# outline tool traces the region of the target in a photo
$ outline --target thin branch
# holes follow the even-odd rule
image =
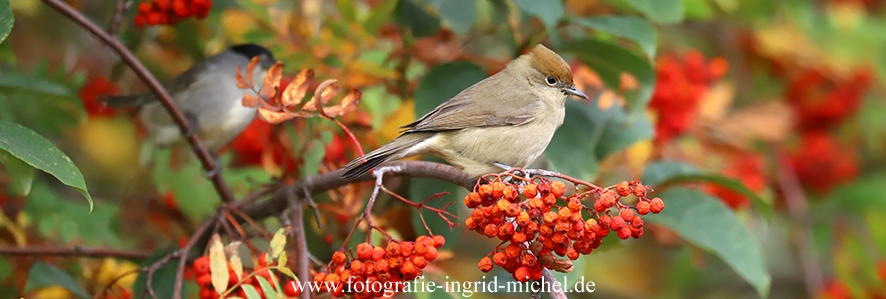
[[[79,246],[75,246],[70,248],[58,247],[24,246],[26,247],[0,247],[0,255],[5,256],[42,256],[65,257],[79,257],[98,258],[113,257],[134,260],[138,260],[146,258],[152,253],[134,250],[123,250],[100,248],[92,248]]]
[[[292,210],[292,225],[293,229],[292,233],[296,243],[297,273],[298,279],[303,282],[311,281],[310,272],[311,263],[310,263],[304,221],[304,202],[303,202],[293,195],[291,208]],[[310,299],[310,292],[302,292],[300,298],[303,299]]]
[[[132,3],[132,1],[120,0],[116,0],[115,10],[107,29],[107,33],[111,36],[117,36],[122,23],[122,16]]]
[[[142,81],[156,96],[179,128],[182,135],[185,136],[191,148],[200,160],[205,171],[211,174],[210,178],[217,192],[225,203],[230,203],[234,201],[233,194],[222,178],[221,171],[216,171],[219,166],[196,135],[187,133],[192,131],[185,116],[172,100],[170,96],[160,83],[129,50],[118,40],[93,23],[77,10],[61,0],[42,0],[48,5],[73,21],[88,31],[114,50]]]
[[[561,285],[558,291],[556,288],[551,287],[548,293],[551,299],[566,299],[568,298],[563,290],[568,286]],[[553,284],[558,283],[556,279],[546,267],[543,271],[543,279],[549,282],[553,287]]]
[[[808,210],[808,203],[794,169],[788,162],[787,157],[781,153],[776,153],[776,158],[778,162],[777,178],[785,199],[785,203],[788,209],[790,217],[793,218],[796,225],[796,233],[793,245],[797,248],[801,266],[803,270],[803,276],[807,294],[811,296],[821,290],[824,278],[822,271],[820,268],[813,244],[812,230],[809,219]]]
[[[188,253],[196,244],[201,238],[204,233],[209,231],[210,226],[214,223],[218,223],[225,220],[214,217],[209,218],[192,234],[192,236],[186,245],[177,251],[179,259],[179,261],[176,273],[176,277],[174,286],[173,299],[181,299],[181,292],[183,281],[184,270],[188,257]],[[149,284],[146,288],[151,288]]]

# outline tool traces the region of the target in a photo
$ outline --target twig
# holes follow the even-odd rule
[[[297,197],[293,197],[291,206],[292,212],[292,224],[293,229],[292,233],[296,243],[297,273],[299,280],[303,282],[310,281],[310,263],[304,223],[304,203],[300,201]],[[302,292],[300,298],[303,299],[310,299],[310,292]]]
[[[108,26],[107,31],[108,35],[112,36],[116,36],[119,32],[120,27],[122,23],[122,17],[125,12],[130,6],[132,4],[131,0],[130,1],[122,0],[116,0],[116,4],[114,13]]]
[[[156,96],[179,128],[182,135],[185,136],[191,148],[200,160],[205,171],[212,174],[210,178],[216,190],[224,203],[230,203],[234,201],[234,195],[221,176],[221,171],[216,171],[216,162],[199,139],[196,134],[187,134],[192,130],[185,116],[175,104],[168,93],[157,80],[132,53],[119,40],[112,36],[90,21],[82,14],[61,0],[42,0],[48,5],[84,28],[114,50],[142,81]]]
[[[0,247],[0,255],[7,256],[47,256],[60,257],[64,256],[69,257],[82,257],[97,258],[112,257],[136,260],[147,258],[151,253],[147,252],[99,248],[92,248],[79,246],[75,246],[70,248],[56,247],[24,246],[26,247]]]
[[[214,217],[208,219],[193,233],[191,238],[185,246],[178,250],[179,261],[176,273],[176,277],[174,286],[173,299],[181,299],[181,292],[183,281],[184,270],[188,257],[188,253],[202,236],[204,232],[209,231],[209,227],[214,223],[218,223],[218,218]],[[149,284],[146,288],[150,288]]]
[[[776,153],[778,164],[777,178],[784,195],[786,205],[790,216],[796,224],[795,247],[797,248],[802,269],[807,294],[811,296],[818,293],[821,288],[824,279],[813,248],[812,235],[808,215],[808,204],[801,186],[794,170],[787,162],[788,161],[784,154],[780,153]]]
[[[555,288],[551,287],[548,293],[551,299],[566,299],[568,298],[565,294],[563,290],[566,286],[560,286],[559,291]],[[556,279],[546,267],[543,271],[543,278],[548,281],[552,284],[558,283]]]

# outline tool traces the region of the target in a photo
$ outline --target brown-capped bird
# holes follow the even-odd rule
[[[400,136],[381,147],[345,165],[346,172],[341,176],[346,179],[353,179],[362,175],[383,162],[417,155],[432,154],[439,156],[472,177],[504,171],[504,167],[527,167],[542,154],[565,117],[565,100],[571,95],[587,99],[586,95],[574,87],[571,68],[559,55],[542,45],[537,45],[528,53],[513,60],[501,71],[469,87],[415,121],[402,127],[404,131]]]

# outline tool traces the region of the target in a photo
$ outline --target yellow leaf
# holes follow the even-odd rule
[[[698,112],[700,118],[712,120],[719,120],[723,118],[731,105],[734,98],[735,88],[731,83],[723,81],[714,85],[707,91],[703,94]]]
[[[269,252],[271,259],[276,259],[282,254],[286,244],[286,233],[287,229],[283,228],[279,228],[270,242]]]
[[[239,255],[238,249],[241,242],[239,241],[235,241],[225,247],[225,251],[228,256],[230,256],[230,264],[232,269],[237,277],[239,278],[243,276],[243,267],[241,259]]]
[[[229,280],[229,274],[227,266],[227,260],[226,260],[224,247],[218,234],[214,234],[210,240],[210,247],[209,251],[211,280],[213,287],[219,295],[223,294],[227,289]]]
[[[402,103],[399,108],[389,115],[386,122],[382,125],[377,134],[380,138],[379,142],[387,142],[399,136],[401,131],[400,127],[416,119],[414,108],[414,101],[410,99]]]
[[[50,286],[48,287],[41,288],[36,291],[32,292],[30,298],[76,298],[68,290],[63,287],[59,286]]]

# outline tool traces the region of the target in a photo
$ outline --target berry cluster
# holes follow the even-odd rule
[[[728,69],[728,62],[719,56],[707,61],[701,52],[694,50],[686,53],[681,60],[671,55],[661,57],[656,64],[656,86],[649,107],[658,114],[655,140],[656,144],[664,144],[679,134],[689,129],[696,114],[696,109],[710,84],[724,75]]]
[[[253,285],[256,291],[262,298],[266,298],[261,287],[257,277],[261,277],[270,282],[273,274],[268,267],[273,265],[273,261],[269,262],[266,261],[266,255],[262,254],[258,259],[257,264],[257,268],[251,272],[244,270],[241,278],[237,276],[230,264],[228,264],[228,275],[229,273],[228,287],[236,287],[230,294],[246,299],[246,296],[240,285]],[[212,277],[210,271],[210,260],[209,256],[203,256],[196,259],[192,264],[193,270],[196,275],[196,283],[200,287],[199,298],[204,299],[216,299],[221,297],[212,285]],[[301,290],[296,284],[294,280],[288,279],[281,280],[276,276],[273,278],[280,282],[280,285],[283,290],[283,294],[289,297],[296,297],[300,295]]]
[[[320,272],[314,276],[314,282],[318,283],[321,291],[330,293],[335,297],[341,297],[347,295],[357,298],[374,298],[402,291],[403,285],[421,275],[424,268],[438,256],[437,248],[444,246],[445,238],[439,235],[418,237],[415,242],[388,242],[386,247],[374,246],[368,243],[361,243],[356,247],[355,258],[349,258],[345,252],[341,251],[334,252],[330,263],[325,272]]]
[[[582,254],[588,254],[600,246],[603,238],[614,230],[620,239],[637,238],[643,235],[644,220],[640,217],[649,213],[659,213],[665,205],[660,198],[648,199],[645,194],[649,189],[638,181],[622,182],[611,188],[597,189],[564,197],[567,186],[560,181],[552,182],[540,177],[522,187],[522,192],[518,191],[520,186],[503,182],[500,178],[479,186],[464,198],[466,206],[474,210],[465,223],[467,228],[490,238],[498,238],[504,242],[477,264],[481,271],[490,272],[495,264],[513,274],[515,279],[522,282],[540,279],[543,267],[567,273],[572,268],[571,260],[558,260],[553,254],[575,260]],[[620,203],[620,198],[634,194],[640,200],[634,208]],[[592,207],[585,206],[581,200],[591,196],[597,198]],[[585,221],[583,211],[591,216]]]
[[[140,3],[138,7],[138,12],[134,19],[134,23],[137,28],[142,28],[147,25],[151,26],[162,25],[175,25],[179,20],[191,17],[195,17],[199,19],[205,18],[208,14],[213,4],[211,0],[151,0]]]
[[[108,117],[116,115],[116,110],[109,108],[101,102],[101,98],[105,96],[114,95],[119,92],[119,88],[105,77],[97,76],[99,77],[91,77],[80,89],[79,94],[88,116],[93,117]]]
[[[807,132],[802,135],[800,149],[791,154],[791,161],[799,179],[802,184],[820,193],[827,193],[837,185],[851,180],[857,176],[859,169],[857,157],[854,153],[854,149],[841,146],[833,137],[824,132]]]
[[[859,109],[862,98],[869,89],[872,76],[868,70],[863,69],[854,71],[851,76],[843,79],[830,78],[821,71],[814,69],[808,69],[791,79],[785,92],[785,96],[798,115],[799,127],[802,131],[823,130],[834,127],[853,115]]]

